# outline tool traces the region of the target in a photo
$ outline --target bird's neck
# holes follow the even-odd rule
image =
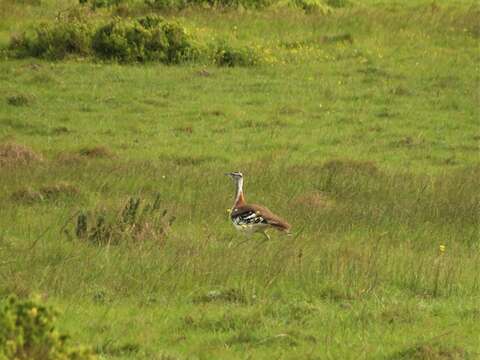
[[[235,198],[234,207],[238,207],[244,205],[245,203],[245,199],[243,193],[243,180],[241,177],[236,183],[236,194]]]

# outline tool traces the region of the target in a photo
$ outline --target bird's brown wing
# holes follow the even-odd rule
[[[287,231],[291,228],[290,224],[278,216],[273,213],[265,207],[259,205],[253,204],[247,204],[233,209],[231,214],[232,220],[240,224],[257,224],[262,223],[270,225],[275,228],[282,231]]]

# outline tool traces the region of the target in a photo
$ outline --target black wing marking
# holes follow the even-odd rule
[[[247,211],[237,215],[233,213],[232,217],[231,217],[234,224],[239,225],[245,225],[264,224],[268,224],[268,222],[261,216],[259,212],[251,211]]]

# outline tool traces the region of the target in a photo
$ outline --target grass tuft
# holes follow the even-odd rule
[[[23,94],[19,94],[15,95],[9,96],[7,98],[7,102],[9,105],[16,106],[25,106],[29,105],[33,102],[33,98],[34,97]]]
[[[468,359],[469,357],[465,350],[459,347],[455,346],[450,346],[435,342],[431,344],[425,344],[412,347],[403,351],[401,351],[388,357],[389,360],[421,360],[461,360]]]
[[[21,165],[25,165],[37,163],[43,161],[43,157],[26,146],[10,142],[0,144],[0,167],[8,167]]]
[[[110,158],[115,157],[113,153],[108,147],[104,146],[96,146],[94,147],[86,147],[79,150],[78,153],[80,155],[89,158]],[[73,159],[75,159],[75,156],[73,156]]]
[[[73,197],[77,196],[80,192],[79,188],[76,186],[67,182],[59,182],[52,185],[48,185],[40,187],[38,191],[36,191],[30,188],[22,189],[15,191],[12,195],[12,199],[16,201],[23,202],[31,203],[39,201],[43,201],[54,200],[64,197]]]
[[[224,302],[245,304],[249,302],[248,298],[243,291],[235,288],[228,289],[220,290],[215,290],[209,291],[205,294],[194,297],[193,302],[196,303]]]
[[[159,195],[150,203],[145,203],[139,198],[130,198],[120,211],[103,209],[91,212],[81,211],[71,226],[65,232],[70,239],[74,235],[77,239],[85,240],[96,245],[117,245],[123,242],[131,242],[136,243],[148,241],[154,241],[160,245],[164,244],[167,235],[176,217],[167,215],[168,211],[160,209],[160,198]]]
[[[334,206],[334,200],[330,198],[327,194],[322,192],[315,191],[302,194],[293,199],[292,203],[297,206],[301,208],[318,209],[326,209],[330,208]]]
[[[343,160],[330,160],[324,163],[321,169],[329,174],[336,175],[350,176],[359,175],[364,175],[369,176],[376,175],[380,173],[380,171],[375,163],[371,161],[344,160]]]

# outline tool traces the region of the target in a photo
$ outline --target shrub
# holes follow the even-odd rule
[[[76,54],[80,56],[94,56],[102,59],[113,60],[124,63],[155,61],[167,64],[177,64],[190,61],[212,62],[220,66],[252,66],[269,60],[261,51],[250,46],[235,46],[224,40],[210,44],[205,41],[195,40],[179,22],[165,19],[156,15],[135,19],[124,19],[117,17],[99,26],[94,22],[89,20],[88,13],[76,9],[70,11],[67,16],[59,18],[55,23],[44,24],[30,32],[24,33],[20,36],[12,38],[10,49],[15,51],[18,56],[29,56],[52,59],[62,59],[70,54]],[[10,103],[18,101],[14,98]]]
[[[52,309],[41,304],[37,301],[33,300],[19,300],[15,297],[11,297],[0,303],[0,359],[37,360],[71,359],[80,360],[92,360],[96,358],[90,350],[80,347],[75,347],[69,344],[67,335],[61,334],[56,330],[55,326],[56,312]]]
[[[319,0],[292,0],[293,2],[293,6],[303,9],[306,13],[319,13],[325,15],[329,14],[333,11],[332,10],[330,6],[325,4]]]
[[[345,7],[349,5],[349,0],[327,0],[326,2],[328,6],[330,6],[334,8],[341,8]]]
[[[268,6],[272,4],[273,0],[145,0],[145,3],[150,6],[157,9],[181,9],[186,7],[190,5],[205,6],[214,7],[235,8],[241,6],[248,8],[263,8]]]
[[[16,36],[12,36],[9,49],[15,51],[17,55],[21,57],[28,56],[58,60],[63,58],[70,54],[85,56],[91,54],[91,41],[94,30],[94,25],[89,19],[89,10],[83,8],[75,7],[59,14],[56,21],[52,23],[41,23],[35,29],[28,31]]]
[[[159,61],[167,64],[178,63],[190,60],[194,58],[198,55],[198,50],[183,26],[176,22],[172,21],[168,21],[158,16],[147,16],[147,17],[131,21],[116,18],[109,23],[99,28],[96,32],[93,39],[93,48],[96,54],[103,58],[116,60],[122,62],[130,62]]]
[[[116,6],[126,2],[126,0],[79,0],[80,5],[81,4],[89,4],[92,9],[94,10],[98,8],[104,8]]]
[[[151,7],[151,8],[163,10],[168,9],[181,9],[185,8],[190,1],[188,0],[145,0],[145,4]]]
[[[213,45],[213,59],[214,63],[220,66],[226,66],[230,67],[237,66],[252,66],[261,63],[262,57],[260,53],[255,49],[251,47],[246,46],[242,47],[234,47],[229,44],[225,41],[221,41]]]
[[[203,1],[201,2],[206,2],[213,6],[230,7],[236,7],[241,6],[247,8],[251,8],[258,9],[267,7],[272,4],[274,0],[206,0],[208,1]]]
[[[32,32],[25,32],[18,37],[13,37],[10,44],[10,48],[17,51],[18,56],[30,56],[51,59],[64,59],[68,54],[88,55],[91,50],[92,26],[85,22],[80,20],[67,21],[61,20],[51,24],[43,23]]]
[[[138,241],[146,239],[153,239],[163,241],[176,218],[172,216],[167,216],[167,210],[162,210],[160,206],[160,198],[158,194],[153,202],[142,204],[141,198],[130,198],[124,207],[119,211],[113,211],[109,212],[105,211],[85,212],[80,213],[77,217],[74,226],[74,233],[77,238],[87,240],[92,243],[98,245],[116,245],[123,241],[133,240]],[[66,232],[70,237],[70,232]]]

